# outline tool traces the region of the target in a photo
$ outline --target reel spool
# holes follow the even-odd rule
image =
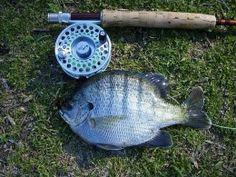
[[[58,62],[64,71],[70,76],[77,79],[81,77],[85,77],[87,78],[105,70],[107,67],[111,59],[111,42],[109,37],[103,29],[99,26],[93,23],[76,22],[66,28],[61,32],[56,41],[55,46],[55,52],[56,58]]]

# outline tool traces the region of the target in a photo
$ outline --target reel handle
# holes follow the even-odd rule
[[[131,26],[142,27],[165,28],[171,28],[194,29],[205,29],[214,28],[216,24],[216,17],[213,15],[194,13],[170,12],[158,11],[140,11],[118,10],[102,10],[101,15],[101,22],[104,27],[115,26]]]

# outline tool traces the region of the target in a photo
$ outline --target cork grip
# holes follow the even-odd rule
[[[103,10],[101,13],[101,19],[102,25],[106,27],[113,26],[129,26],[142,27],[165,28],[173,28],[196,29],[203,29],[214,28],[216,24],[216,17],[212,15],[201,14],[195,13],[184,13],[174,12],[152,11],[138,11],[118,10]]]

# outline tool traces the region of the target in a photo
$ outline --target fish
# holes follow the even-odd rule
[[[127,147],[149,147],[153,148],[162,147],[166,148],[171,147],[173,144],[171,135],[166,131],[162,129],[174,125],[179,124],[201,129],[209,129],[212,124],[211,120],[203,110],[204,99],[202,87],[194,87],[189,96],[181,105],[172,104],[167,101],[168,90],[169,86],[168,80],[161,73],[145,73],[117,70],[103,72],[92,77],[82,84],[71,100],[60,108],[59,113],[63,120],[69,125],[73,132],[80,136],[83,140],[90,144],[106,150],[121,150]]]

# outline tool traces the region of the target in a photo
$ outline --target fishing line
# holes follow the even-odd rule
[[[169,95],[168,96],[169,100],[170,99],[179,105],[180,103],[173,97]]]
[[[232,130],[236,131],[236,127],[228,127],[215,124],[212,124],[212,126],[219,128],[225,129]]]

